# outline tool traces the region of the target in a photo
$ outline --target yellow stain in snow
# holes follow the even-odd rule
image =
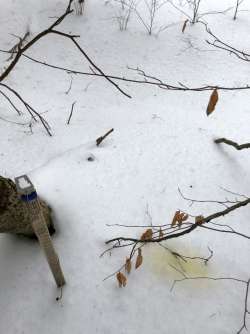
[[[193,260],[191,259],[187,259],[183,260],[179,257],[174,255],[169,251],[158,245],[151,245],[143,249],[144,261],[145,265],[157,276],[172,282],[177,279],[182,279],[184,276],[180,273],[182,272],[189,277],[205,277],[209,276],[213,277],[214,275],[213,265],[209,262],[205,266],[204,261],[197,259]],[[195,248],[188,245],[182,244],[175,244],[171,243],[171,245],[167,245],[168,248],[182,255],[191,256],[191,257],[198,256],[203,257],[209,256],[209,251],[205,252]],[[206,280],[196,280],[196,285],[202,286],[206,286]]]

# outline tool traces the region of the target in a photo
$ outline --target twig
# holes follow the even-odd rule
[[[247,314],[250,314],[250,311],[248,309],[248,298],[249,292],[250,278],[247,282],[246,287],[245,299],[244,306],[244,311],[243,322],[242,326],[237,333],[238,334],[240,334],[244,328],[245,329],[247,330],[246,322],[246,318]]]
[[[28,30],[24,35],[25,36],[21,37],[13,35],[19,39],[19,40],[9,51],[10,55],[11,54],[7,60],[6,61],[12,60],[15,54],[23,45],[23,43],[30,34],[30,33]]]
[[[65,93],[67,96],[71,90],[72,87],[73,77],[71,76],[70,84],[69,87]]]
[[[240,334],[245,328],[247,331],[246,320],[247,314],[250,314],[250,312],[248,309],[248,301],[249,291],[250,279],[246,280],[248,281],[242,279],[231,277],[206,277],[207,276],[201,277],[189,277],[185,276],[184,278],[175,280],[174,281],[171,287],[170,291],[174,291],[173,290],[176,284],[187,280],[205,280],[220,281],[224,281],[229,280],[227,281],[232,281],[246,285],[246,289],[244,301],[244,306],[243,321],[242,325],[238,331],[237,330],[237,334]]]
[[[241,283],[247,284],[249,282],[242,279],[231,277],[215,277],[203,276],[199,276],[197,277],[188,277],[181,279],[174,280],[172,287],[171,286],[170,291],[173,291],[174,288],[177,283],[182,282],[186,280],[211,280],[215,281],[224,280],[229,280]]]
[[[236,142],[233,141],[225,138],[219,138],[213,141],[216,143],[218,143],[216,144],[222,143],[232,146],[237,150],[247,149],[250,148],[250,143],[241,144],[241,145]]]
[[[28,112],[31,116],[34,121],[37,121],[36,116],[38,117],[38,118],[41,122],[47,132],[49,136],[52,136],[52,134],[50,130],[50,127],[48,123],[43,117],[40,113],[39,113],[27,102],[23,99],[19,93],[9,86],[5,84],[0,82],[0,86],[4,87],[5,88],[14,94],[17,98],[24,106]]]
[[[92,67],[96,69],[101,75],[103,77],[120,91],[124,95],[128,97],[132,97],[124,92],[113,80],[106,76],[104,72],[99,68],[76,41],[76,38],[80,36],[76,35],[73,35],[62,32],[55,29],[67,16],[73,12],[71,7],[73,0],[69,0],[67,7],[64,13],[52,24],[46,29],[40,32],[25,45],[23,47],[23,41],[22,39],[18,45],[17,50],[11,50],[6,52],[8,53],[15,54],[14,58],[0,76],[0,84],[14,93],[25,106],[28,111],[32,116],[35,120],[34,114],[36,114],[50,136],[51,136],[50,128],[47,122],[29,105],[23,100],[19,94],[8,86],[2,83],[10,73],[15,67],[18,62],[25,52],[29,49],[37,42],[42,38],[47,35],[52,33],[70,39],[81,53],[85,57]]]
[[[216,48],[229,52],[229,53],[234,55],[241,60],[248,62],[250,61],[250,54],[244,51],[238,49],[221,40],[219,37],[214,34],[205,22],[201,21],[198,22],[204,25],[207,32],[212,38],[213,36],[214,41],[212,42],[208,40],[206,40],[207,44],[208,44]]]
[[[199,260],[203,261],[205,265],[206,265],[213,256],[213,250],[212,250],[208,247],[209,252],[209,256],[205,257],[201,257],[197,256],[192,257],[184,255],[172,250],[164,245],[163,246],[160,242],[159,245],[171,253],[175,257],[180,259],[186,263],[188,259],[189,260]]]
[[[168,264],[168,265],[179,273],[185,278],[189,278],[188,277],[184,272],[184,271],[177,268],[173,265],[169,263]]]
[[[33,38],[24,46],[18,48],[17,52],[15,53],[15,57],[5,70],[0,76],[0,82],[1,82],[6,78],[16,65],[24,52],[26,51],[39,40],[43,37],[47,35],[52,32],[53,29],[57,26],[63,21],[65,17],[72,13],[71,5],[73,1],[74,0],[69,0],[68,5],[65,12],[54,22],[51,26],[39,33]]]
[[[8,123],[14,124],[18,125],[25,126],[30,124],[30,122],[25,123],[21,123],[9,120],[4,118],[0,116],[0,119]]]
[[[236,231],[230,227],[230,230],[225,230],[213,228],[205,225],[202,225],[199,227],[204,228],[210,230],[219,232],[224,233],[233,234],[250,240],[250,236],[247,235],[240,232]],[[222,224],[221,226],[223,226]]]
[[[87,54],[82,48],[76,40],[75,38],[80,36],[67,34],[66,33],[52,29],[50,32],[67,38],[71,40],[76,47],[87,60],[101,75],[103,77],[108,81],[114,86],[115,86],[118,91],[119,91],[125,96],[129,98],[131,98],[131,96],[125,92],[112,80],[101,70]]]
[[[127,78],[123,76],[117,76],[110,74],[105,74],[109,79],[144,85],[153,86],[159,87],[159,88],[171,91],[178,91],[183,92],[188,91],[197,92],[212,91],[215,89],[223,91],[231,91],[246,90],[250,90],[250,85],[248,84],[241,86],[232,87],[234,86],[209,85],[205,85],[197,87],[191,87],[180,82],[178,82],[178,85],[173,85],[165,82],[158,78],[148,75],[143,71],[137,68],[138,69],[132,69],[142,73],[144,73],[144,79],[137,79]],[[103,75],[99,73],[93,72],[87,72],[79,71],[47,63],[47,62],[36,59],[25,54],[22,54],[23,57],[32,61],[38,64],[69,73],[90,76],[103,77]],[[0,50],[0,52],[9,52],[4,50]],[[148,79],[153,78],[150,80]]]
[[[236,0],[236,2],[234,14],[233,19],[236,20],[238,11],[240,4],[245,0]]]
[[[106,134],[102,136],[97,138],[96,141],[96,146],[99,146],[104,139],[114,131],[113,127],[112,129],[109,130]]]
[[[70,114],[68,120],[67,119],[67,124],[70,124],[70,122],[73,112],[76,101],[72,103],[71,108]]]
[[[213,220],[226,215],[233,211],[249,204],[250,202],[250,198],[249,198],[245,200],[237,203],[229,207],[222,211],[219,211],[206,217],[203,217],[201,221],[192,224],[187,227],[184,228],[180,231],[173,231],[175,232],[170,234],[166,234],[163,236],[145,240],[142,242],[149,243],[155,243],[183,236],[195,230],[196,228],[201,227],[207,228],[215,231],[234,234],[239,235],[248,239],[250,239],[250,236],[245,235],[235,231],[228,231],[209,228],[203,224],[208,223]],[[139,243],[141,240],[137,238],[117,237],[106,241],[106,244],[117,242],[126,241]]]
[[[226,199],[225,201],[213,200],[198,200],[186,197],[182,192],[180,188],[178,186],[178,191],[182,198],[185,200],[190,202],[190,206],[192,206],[194,202],[195,203],[214,203],[222,205],[226,207],[228,207],[227,203],[228,204],[234,204],[239,202],[241,202],[236,200],[232,201]]]
[[[4,99],[8,99],[7,100],[18,114],[20,116],[22,113],[21,112],[15,105],[7,95],[1,91],[0,90],[0,94],[1,94],[6,98]]]

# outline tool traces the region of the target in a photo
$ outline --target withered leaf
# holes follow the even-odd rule
[[[176,211],[172,221],[171,226],[174,227],[177,225],[179,226],[177,227],[181,227],[182,223],[188,219],[188,214],[183,213],[178,210],[179,211]]]
[[[143,241],[147,240],[151,240],[153,235],[153,233],[152,229],[147,229],[141,236],[140,240]]]
[[[142,253],[140,247],[138,250],[138,254],[136,260],[135,269],[137,269],[140,265],[141,267],[142,261],[143,263],[143,258]]]
[[[218,96],[218,92],[217,89],[214,89],[210,97],[206,112],[207,116],[208,116],[214,111],[219,98]]]
[[[118,272],[116,276],[120,289],[121,287],[125,287],[127,282],[127,278],[126,277],[123,273],[119,272]]]
[[[131,270],[131,259],[130,258],[126,258],[125,267],[126,272],[129,274]]]
[[[182,33],[184,33],[188,22],[190,20],[186,19],[184,22],[182,29]]]
[[[171,226],[173,227],[177,224],[178,220],[178,216],[180,213],[179,209],[178,211],[176,211],[172,221]]]
[[[204,216],[200,215],[201,216],[196,216],[195,219],[195,223],[198,224],[203,224],[204,222]]]

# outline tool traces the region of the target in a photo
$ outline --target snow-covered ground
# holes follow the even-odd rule
[[[184,281],[170,291],[173,281],[183,277],[170,266],[175,264],[175,258],[157,244],[143,247],[143,266],[130,274],[126,288],[119,289],[115,276],[103,282],[105,277],[118,269],[129,254],[129,249],[114,250],[111,255],[99,256],[106,249],[105,241],[116,236],[141,236],[134,228],[110,227],[106,224],[145,225],[150,223],[148,210],[155,225],[170,223],[176,209],[186,210],[190,213],[207,215],[224,208],[211,203],[189,205],[179,194],[178,186],[186,196],[198,199],[216,199],[235,198],[219,187],[224,187],[241,194],[249,195],[249,151],[239,151],[227,146],[216,146],[212,141],[217,137],[227,137],[240,143],[249,142],[249,91],[220,91],[215,112],[208,119],[206,108],[211,92],[172,92],[150,86],[119,82],[120,87],[133,97],[129,100],[103,78],[75,75],[43,66],[22,58],[5,82],[14,88],[46,118],[52,128],[53,137],[48,136],[41,124],[33,124],[33,134],[27,125],[17,125],[6,121],[26,123],[30,120],[29,115],[18,116],[2,98],[0,108],[0,141],[1,175],[12,178],[22,174],[28,174],[42,197],[46,199],[53,209],[57,232],[53,239],[60,257],[67,284],[63,290],[63,299],[56,301],[59,294],[38,243],[34,241],[7,235],[0,235],[0,334],[31,334],[36,333],[67,334],[71,333],[132,334],[236,333],[242,324],[244,310],[245,286],[234,281]],[[138,67],[170,84],[182,83],[189,86],[214,85],[234,86],[249,84],[250,65],[223,51],[214,49],[205,42],[208,37],[202,24],[188,25],[183,35],[181,30],[186,17],[168,3],[159,11],[153,36],[148,36],[143,26],[133,13],[127,31],[120,31],[116,20],[119,4],[112,1],[86,0],[84,16],[70,15],[57,29],[81,35],[79,42],[88,54],[105,73],[128,77],[139,77],[127,67]],[[165,244],[172,249],[188,256],[207,256],[209,246],[215,254],[206,267],[199,261],[189,262],[185,267],[187,276],[236,277],[246,280],[250,278],[249,241],[240,237],[201,229]],[[29,26],[32,37],[45,28],[64,11],[67,1],[1,0],[0,21],[1,32],[0,49],[10,49],[16,42],[14,35],[23,35]],[[60,66],[89,72],[89,64],[69,41],[55,35],[49,35],[38,42],[26,53],[40,60]],[[216,34],[232,45],[249,50],[249,11],[241,11],[236,21],[232,21],[233,9],[223,14],[213,14],[202,17]],[[215,222],[228,225],[249,235],[250,208],[244,207]],[[233,0],[203,0],[200,11],[221,11],[235,4]],[[111,128],[115,130],[98,148],[95,144],[95,139]],[[66,124],[73,101],[76,102],[70,125]],[[1,72],[6,65],[6,54],[0,54]],[[159,26],[170,25],[158,35]],[[246,0],[240,9],[250,9]],[[66,94],[72,81],[71,90]]]

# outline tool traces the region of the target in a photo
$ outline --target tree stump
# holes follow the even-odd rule
[[[17,192],[16,186],[14,182],[7,178],[0,176],[0,233],[8,233],[25,235],[31,237],[36,237],[32,227],[32,224],[29,211],[24,203],[20,198]],[[49,206],[43,200],[39,199],[44,217],[48,228],[51,235],[55,232],[51,216],[51,210]]]

